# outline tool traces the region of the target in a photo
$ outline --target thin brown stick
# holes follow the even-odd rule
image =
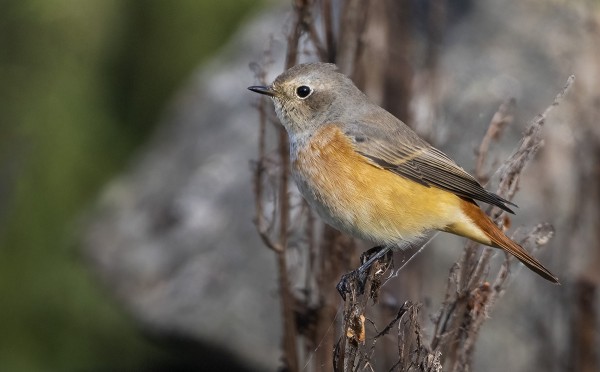
[[[263,97],[261,97],[258,104],[257,109],[259,113],[259,132],[258,159],[255,163],[253,175],[253,181],[255,200],[255,212],[254,223],[261,239],[266,246],[276,252],[281,252],[282,248],[280,244],[274,241],[270,236],[269,232],[272,227],[273,219],[270,224],[266,220],[264,214],[264,181],[266,169],[266,127],[268,118],[267,111],[267,100]],[[256,63],[252,63],[250,67],[254,71],[256,79],[262,84],[266,84],[266,73],[263,67]],[[264,54],[268,57],[268,51]]]
[[[334,32],[334,28],[332,16],[332,5],[331,0],[321,0],[321,15],[325,37],[325,45],[327,52],[327,57],[326,61],[331,63],[335,63],[336,57],[336,45]]]
[[[364,0],[345,0],[341,16],[338,46],[336,54],[337,57],[336,62],[341,72],[349,76],[353,76],[354,68],[357,58],[361,39],[364,29],[368,6]]]
[[[477,152],[477,158],[475,172],[475,176],[481,183],[485,184],[489,179],[489,175],[484,172],[484,165],[489,149],[490,145],[493,140],[498,140],[500,137],[504,128],[512,123],[514,116],[514,111],[516,104],[516,100],[512,98],[501,104],[501,105],[492,118],[485,135],[484,136]]]
[[[278,271],[279,275],[284,329],[284,358],[286,367],[292,372],[299,371],[297,330],[293,305],[294,301],[290,288],[287,263],[288,226],[290,213],[289,206],[289,150],[288,137],[284,128],[280,127],[278,138],[278,154],[280,161],[279,188],[279,244],[282,248],[277,254]],[[295,14],[294,24],[288,38],[288,47],[286,55],[285,68],[288,69],[297,63],[299,41],[302,35],[303,16],[308,5],[307,1],[297,0],[294,2]]]
[[[325,62],[328,58],[328,51],[323,43],[320,38],[314,22],[307,22],[305,26],[307,30],[308,35],[312,43],[315,48],[320,60]]]
[[[543,145],[543,140],[541,136],[541,131],[547,117],[554,108],[560,103],[574,82],[575,76],[571,75],[562,89],[555,97],[551,105],[546,108],[543,113],[539,114],[530,122],[520,143],[516,150],[499,169],[500,177],[500,184],[498,188],[498,194],[506,197],[509,201],[513,198],[518,188],[518,183],[522,172],[524,168]]]

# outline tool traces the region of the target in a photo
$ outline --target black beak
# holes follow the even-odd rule
[[[248,87],[248,89],[254,92],[272,97],[276,94],[275,93],[272,89],[271,87],[263,86],[252,86]]]

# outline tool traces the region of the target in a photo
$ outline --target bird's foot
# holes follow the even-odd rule
[[[390,248],[385,246],[377,246],[364,252],[360,257],[361,263],[360,267],[342,276],[336,287],[342,298],[346,301],[346,295],[350,293],[355,289],[357,295],[363,294],[371,267],[376,263],[383,265],[385,269],[384,271],[379,270],[373,275],[379,275],[386,271],[392,259],[392,252]]]

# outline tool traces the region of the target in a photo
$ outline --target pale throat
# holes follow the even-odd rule
[[[276,113],[282,125],[285,127],[290,139],[290,146],[296,142],[301,142],[311,136],[312,132],[309,128],[308,120],[301,112],[301,111],[290,106],[286,107],[277,100],[273,98]],[[305,123],[305,125],[300,125],[297,123]]]

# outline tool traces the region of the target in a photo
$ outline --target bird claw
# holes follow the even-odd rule
[[[382,246],[377,246],[366,251],[360,256],[361,265],[360,267],[342,276],[336,287],[336,288],[345,302],[347,294],[352,293],[353,289],[356,288],[356,295],[363,295],[368,277],[368,274],[373,264],[378,261],[389,261],[391,258],[391,251],[388,247]]]
[[[340,295],[345,302],[346,300],[346,295],[352,293],[352,283],[357,282],[358,270],[354,270],[342,276],[336,287]],[[360,284],[358,287],[360,293]]]

